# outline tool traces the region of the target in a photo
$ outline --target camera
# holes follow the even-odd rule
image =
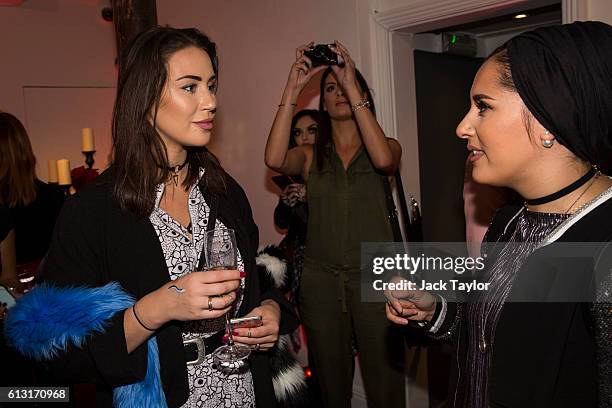
[[[323,65],[338,65],[338,58],[337,54],[332,51],[328,46],[334,44],[317,44],[312,48],[304,52],[304,55],[308,57],[312,62],[312,66],[315,67]]]

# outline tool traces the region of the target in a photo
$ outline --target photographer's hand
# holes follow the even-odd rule
[[[308,57],[304,55],[304,52],[310,49],[314,45],[314,41],[308,44],[302,45],[296,49],[296,59],[291,68],[284,95],[283,96],[283,103],[295,103],[301,91],[314,75],[326,68],[327,67],[323,66],[312,68],[312,62]]]
[[[312,61],[303,53],[312,47],[313,42],[301,46],[296,49],[296,60],[292,65],[286,85],[266,144],[265,153],[265,162],[268,167],[280,173],[291,175],[301,174],[306,180],[310,164],[309,157],[311,146],[299,146],[288,152],[289,139],[291,135],[291,122],[294,110],[297,106],[297,100],[302,90],[313,76],[325,69],[325,66],[312,68]]]
[[[331,67],[337,77],[341,87],[343,89],[351,104],[357,103],[363,99],[364,90],[360,90],[356,80],[355,69],[355,63],[352,59],[346,47],[336,40],[333,46],[330,46],[330,49],[342,58],[343,65],[332,65]]]
[[[373,105],[367,109],[357,108],[352,112],[360,131],[361,137],[371,161],[375,168],[392,176],[398,168],[402,153],[401,145],[395,140],[386,137],[373,112]],[[352,108],[366,100],[372,103],[370,89],[363,89],[357,80],[357,73],[355,64],[345,46],[335,40],[334,46],[330,45],[330,49],[343,59],[344,65],[331,65],[340,85]],[[366,83],[362,87],[367,87]]]

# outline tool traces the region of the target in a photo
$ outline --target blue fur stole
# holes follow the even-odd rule
[[[8,314],[5,324],[5,335],[9,343],[22,354],[36,360],[51,360],[67,350],[68,345],[82,347],[87,337],[98,332],[103,332],[111,317],[115,314],[131,306],[135,301],[133,297],[125,292],[118,283],[112,282],[104,286],[95,288],[81,287],[60,288],[47,284],[42,284],[21,298]],[[147,341],[148,355],[147,373],[143,381],[118,387],[113,390],[114,406],[122,408],[155,407],[167,407],[161,383],[157,342],[154,336]]]

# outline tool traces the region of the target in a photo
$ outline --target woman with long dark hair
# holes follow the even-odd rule
[[[8,209],[7,215],[13,228],[16,252],[15,262],[19,269],[35,270],[49,248],[52,232],[63,201],[62,193],[57,189],[39,180],[36,175],[36,161],[26,129],[17,117],[7,112],[0,112],[0,206]],[[0,277],[0,282],[19,291],[22,285],[17,278],[16,273],[9,274],[8,268]]]
[[[300,311],[308,338],[308,345],[314,359],[314,366],[325,407],[350,407],[354,365],[353,344],[357,348],[367,399],[372,407],[404,407],[404,393],[403,358],[392,353],[402,347],[402,340],[389,325],[380,322],[378,317],[385,305],[360,302],[360,251],[362,242],[393,242],[393,235],[389,221],[384,190],[385,179],[397,169],[402,151],[397,141],[386,137],[376,120],[373,100],[369,87],[344,46],[338,42],[329,47],[343,60],[342,66],[334,65],[324,71],[320,84],[320,126],[315,146],[301,146],[287,151],[292,112],[300,92],[311,78],[326,67],[313,68],[311,60],[303,53],[314,44],[304,45],[298,49],[266,147],[265,163],[272,169],[287,175],[301,175],[307,182],[309,214],[304,266],[299,297]]]
[[[9,315],[7,325],[11,340],[24,354],[47,360],[59,383],[95,383],[98,406],[241,407],[276,407],[267,351],[275,345],[279,332],[290,332],[297,325],[279,291],[261,287],[254,261],[259,237],[245,192],[205,147],[211,138],[217,107],[218,62],[215,44],[198,30],[157,27],[138,35],[119,61],[119,80],[113,118],[113,160],[109,169],[65,205],[57,225],[45,268],[47,283],[24,297]],[[234,341],[252,346],[249,363],[229,372],[213,360],[212,352],[227,340],[224,315],[229,312],[234,316],[261,315],[263,326],[235,329]],[[237,270],[197,271],[203,263],[204,232],[235,230],[238,255]],[[32,332],[39,341],[32,343]]]
[[[288,283],[286,281],[286,288],[293,296],[298,290],[303,264],[308,215],[307,192],[305,185],[299,177],[298,180],[284,188],[274,211],[274,222],[279,229],[288,231],[279,246],[286,254],[292,267],[292,273]],[[304,109],[295,114],[291,122],[291,136],[289,140],[289,149],[304,145],[314,145],[318,134],[318,111],[313,109]]]
[[[472,178],[480,183],[511,188],[524,199],[520,204],[508,204],[498,210],[486,234],[483,253],[487,255],[487,265],[479,279],[488,285],[487,289],[470,295],[464,303],[449,302],[445,297],[421,291],[393,293],[387,308],[387,318],[402,326],[416,320],[432,337],[453,342],[456,346],[455,377],[449,397],[452,407],[609,407],[612,400],[611,286],[612,282],[612,178],[602,173],[612,169],[612,26],[599,22],[579,22],[567,25],[546,27],[519,35],[492,53],[479,70],[471,88],[471,107],[457,128],[457,136],[466,141],[473,167]]]

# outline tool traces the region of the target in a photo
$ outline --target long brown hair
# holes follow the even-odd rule
[[[18,205],[27,205],[36,199],[36,190],[35,185],[36,175],[35,171],[36,161],[26,130],[20,121],[10,113],[0,112],[0,204],[10,207]]]
[[[331,67],[328,67],[324,72],[321,78],[320,85],[319,116],[319,129],[315,146],[315,152],[317,164],[317,170],[321,171],[324,161],[330,158],[330,151],[333,142],[332,137],[332,133],[331,118],[329,114],[325,109],[324,102],[325,83],[326,79],[333,71]],[[375,105],[367,82],[359,70],[355,69],[355,75],[356,79],[363,92],[366,92],[366,97],[370,104],[369,108],[375,117],[376,115]]]
[[[141,216],[148,216],[154,209],[156,186],[168,180],[170,176],[166,147],[154,126],[161,97],[167,78],[167,61],[176,52],[189,47],[196,47],[206,52],[211,60],[214,73],[218,75],[218,61],[215,44],[205,35],[196,29],[178,29],[170,27],[157,27],[144,32],[137,36],[119,60],[119,78],[112,122],[113,152],[112,164],[118,178],[113,193],[121,208]],[[205,147],[189,147],[187,150],[188,174],[183,184],[186,188],[197,181],[200,166],[206,171],[200,183],[213,193],[225,194],[225,173],[221,167],[217,158]],[[149,121],[152,115],[153,124]]]

